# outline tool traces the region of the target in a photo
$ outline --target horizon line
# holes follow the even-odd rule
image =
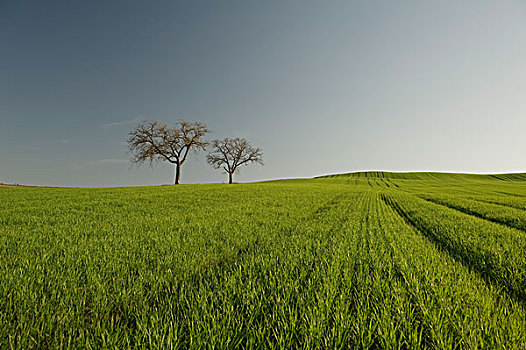
[[[315,179],[325,177],[338,175],[353,174],[371,172],[408,174],[409,173],[430,173],[453,174],[478,175],[503,175],[526,174],[526,171],[487,172],[468,172],[460,171],[428,170],[399,170],[395,171],[389,170],[369,170],[360,170],[323,174],[305,177],[284,177],[265,179],[255,181],[237,182],[236,183],[241,184],[267,182],[285,180]],[[5,185],[5,186],[22,187],[55,188],[116,188],[139,187],[147,187],[168,186],[175,185],[172,183],[144,184],[132,185],[54,185],[44,184],[10,183],[6,183],[0,182],[0,186]],[[225,184],[225,182],[195,182],[193,183],[185,183],[179,185],[194,185],[217,184]]]

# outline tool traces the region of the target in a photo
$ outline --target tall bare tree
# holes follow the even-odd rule
[[[143,121],[133,130],[129,133],[129,137],[127,141],[129,150],[131,155],[131,162],[135,164],[142,164],[148,161],[151,166],[154,162],[163,161],[167,161],[175,165],[175,184],[180,184],[181,167],[187,159],[188,153],[192,150],[197,151],[206,149],[207,142],[204,138],[210,131],[205,122],[193,122],[184,120],[180,120],[174,127],[170,127],[157,121]]]
[[[257,163],[263,165],[263,155],[261,149],[252,147],[247,140],[240,138],[226,138],[222,140],[213,140],[210,144],[212,149],[207,156],[207,162],[216,169],[223,169],[229,176],[229,184],[233,184],[233,174],[239,171],[239,167],[251,163]]]

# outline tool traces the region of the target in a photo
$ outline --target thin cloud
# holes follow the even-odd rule
[[[117,121],[103,124],[99,125],[103,128],[111,128],[116,127],[127,126],[135,124],[139,122],[144,119],[143,117],[139,116],[129,120],[125,120]]]

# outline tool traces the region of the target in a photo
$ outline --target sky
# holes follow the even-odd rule
[[[209,138],[242,137],[264,150],[265,165],[246,166],[234,179],[241,182],[300,177],[365,170],[416,171],[447,171],[485,173],[526,172],[526,1],[201,1],[20,1],[0,0],[0,182],[60,186],[123,186],[173,183],[174,170],[171,164],[131,167],[126,142],[128,134],[140,120],[156,120],[172,125],[180,119],[205,121],[213,132]],[[228,176],[206,164],[204,152],[193,154],[182,167],[181,183],[227,182]]]

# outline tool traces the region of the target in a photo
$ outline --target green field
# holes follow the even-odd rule
[[[0,348],[6,348],[253,348],[489,348],[526,349],[526,174],[476,175],[429,173],[392,173],[370,172],[309,179],[233,185],[215,184],[127,188],[75,189],[15,187],[0,187]]]

